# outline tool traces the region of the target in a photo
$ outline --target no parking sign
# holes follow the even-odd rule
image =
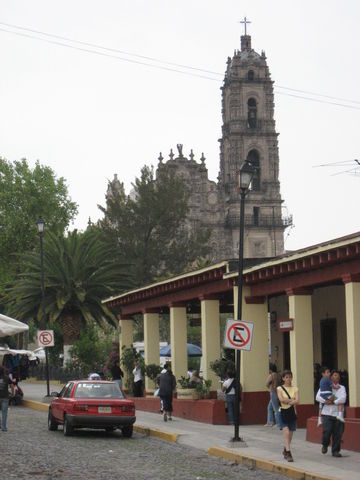
[[[233,349],[250,351],[251,349],[253,334],[254,324],[251,322],[247,322],[240,320],[236,320],[228,319],[226,325],[224,341],[224,347]]]
[[[54,331],[52,330],[41,330],[43,331],[38,330],[37,334],[39,347],[47,347],[54,346]]]

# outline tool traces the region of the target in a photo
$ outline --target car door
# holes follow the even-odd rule
[[[52,414],[55,419],[61,422],[63,421],[65,405],[66,405],[66,399],[70,396],[73,386],[73,382],[68,382],[63,388],[60,393],[58,397],[52,401],[51,407],[52,411]]]

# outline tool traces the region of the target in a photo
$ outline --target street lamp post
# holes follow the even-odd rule
[[[44,276],[44,271],[43,248],[43,237],[45,222],[40,218],[37,222],[37,230],[39,235],[40,241],[40,249],[41,271],[41,283],[42,305],[42,326],[45,330],[47,326],[45,315],[45,308],[44,303],[45,299]],[[49,376],[49,372],[48,351],[46,346],[45,349],[45,358],[46,374],[47,396],[50,397]]]
[[[242,164],[239,173],[240,207],[239,241],[238,275],[238,290],[237,313],[237,320],[241,321],[242,313],[242,290],[243,284],[242,280],[243,272],[244,228],[245,206],[245,198],[249,190],[250,185],[254,175],[255,169],[252,164],[247,161]],[[236,375],[235,382],[236,386],[235,391],[235,403],[234,428],[234,441],[241,441],[239,434],[239,413],[240,391],[240,350],[236,350]]]

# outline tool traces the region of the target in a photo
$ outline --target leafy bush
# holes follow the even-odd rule
[[[225,375],[227,371],[235,371],[235,363],[231,360],[222,358],[210,363],[210,367],[213,372],[222,379],[225,378]]]
[[[155,382],[158,376],[160,375],[162,368],[161,366],[154,364],[150,364],[145,366],[145,375],[150,379]]]

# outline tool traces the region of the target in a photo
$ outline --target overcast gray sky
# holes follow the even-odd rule
[[[294,215],[294,227],[286,238],[285,249],[296,249],[360,230],[358,203],[360,176],[332,174],[352,166],[315,168],[318,164],[353,161],[359,157],[359,120],[360,114],[359,69],[360,48],[359,35],[360,2],[356,0],[339,1],[331,0],[246,0],[0,0],[0,155],[11,161],[25,157],[32,166],[37,159],[66,179],[72,199],[79,204],[79,214],[74,226],[85,229],[89,215],[93,221],[101,216],[96,204],[103,204],[108,181],[116,172],[128,191],[143,165],[156,165],[160,150],[167,159],[170,149],[182,142],[185,156],[193,149],[197,161],[204,151],[210,179],[216,180],[219,167],[219,139],[221,134],[221,86],[227,58],[239,47],[243,27],[237,22],[245,16],[252,22],[248,28],[255,51],[265,50],[275,89],[275,119],[279,138],[281,191],[288,213]],[[186,69],[193,76],[172,71],[185,69],[139,57],[147,57],[215,72],[210,74]],[[125,52],[121,53],[35,33],[32,30]],[[134,61],[164,67],[159,69]]]

